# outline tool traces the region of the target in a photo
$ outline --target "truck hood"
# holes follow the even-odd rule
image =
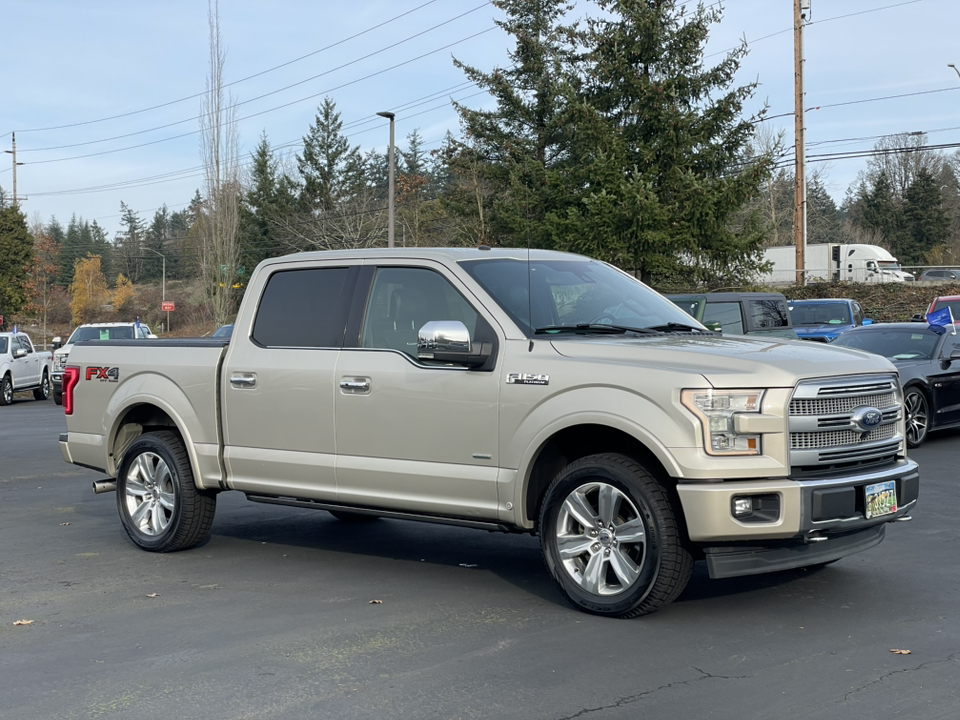
[[[813,325],[795,326],[796,333],[801,339],[806,338],[818,338],[825,337],[831,339],[848,330],[852,329],[853,326],[849,324],[821,324],[819,325]]]
[[[875,372],[896,373],[895,366],[883,357],[817,343],[796,340],[764,339],[742,336],[726,336],[665,335],[657,337],[616,336],[570,336],[550,339],[554,349],[561,355],[574,359],[670,370],[703,376],[716,388],[755,387],[793,387],[799,380],[815,377],[854,375]]]

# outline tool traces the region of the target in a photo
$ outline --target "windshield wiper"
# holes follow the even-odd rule
[[[711,333],[712,331],[697,327],[681,323],[671,322],[662,325],[650,326],[641,329],[638,331],[646,331],[666,333],[667,332],[688,332]]]
[[[547,326],[535,329],[535,334],[541,335],[546,334],[623,334],[627,333],[654,334],[658,333],[656,329],[642,328],[636,328],[624,326],[607,324],[595,324],[584,323],[571,326]]]

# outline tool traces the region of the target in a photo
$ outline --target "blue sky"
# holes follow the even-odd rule
[[[157,207],[183,208],[202,182],[197,117],[208,67],[207,3],[202,0],[1,0],[0,63],[4,69],[4,102],[0,108],[0,148],[10,150],[11,131],[17,132],[19,189],[28,218],[56,216],[64,224],[74,213],[116,232],[122,200],[149,221]],[[220,0],[221,34],[228,51],[225,77],[239,106],[241,151],[246,158],[264,131],[272,144],[293,153],[315,117],[317,104],[328,94],[335,100],[352,143],[386,150],[389,129],[376,111],[396,111],[398,144],[416,128],[429,150],[437,147],[445,132],[459,128],[449,98],[479,107],[487,101],[452,64],[451,55],[485,70],[505,63],[510,39],[492,24],[499,11],[481,0],[359,0],[353,2]],[[947,64],[960,64],[960,0],[812,0],[812,23],[805,28],[806,95],[807,117],[808,154],[870,149],[878,136],[901,132],[929,131],[929,144],[960,143],[960,78]],[[793,113],[793,0],[726,0],[723,21],[714,28],[707,50],[708,61],[746,37],[751,47],[737,82],[760,82],[750,110],[768,105],[770,116]],[[826,168],[829,189],[838,202],[866,164],[864,159],[833,160]],[[787,114],[764,123],[793,143],[793,117]],[[11,155],[0,156],[0,186],[12,191]],[[577,13],[590,6],[580,1]]]

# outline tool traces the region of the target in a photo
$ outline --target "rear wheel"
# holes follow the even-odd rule
[[[12,381],[10,375],[6,374],[0,382],[0,405],[10,405],[13,401],[13,390]]]
[[[44,371],[42,378],[40,387],[33,390],[33,395],[36,400],[45,400],[50,397],[51,389],[50,379],[48,373]]]
[[[672,504],[663,486],[644,468],[632,459],[616,454],[600,454],[583,458],[562,469],[546,493],[540,516],[539,533],[545,562],[561,590],[575,606],[590,613],[625,618],[651,613],[673,600],[683,591],[692,573],[693,559],[683,543]]]
[[[176,434],[168,431],[143,434],[133,442],[124,455],[117,481],[117,502],[121,520],[130,539],[142,549],[155,552],[170,552],[192,548],[207,540],[211,532],[216,504],[216,494],[196,489],[187,453],[182,441]]]
[[[63,403],[62,394],[55,391],[54,391],[53,395],[53,399],[56,405],[60,406]]]
[[[929,431],[930,418],[929,405],[925,393],[917,387],[907,389],[904,398],[904,404],[906,415],[906,435],[908,447],[915,448],[922,444],[926,438]]]

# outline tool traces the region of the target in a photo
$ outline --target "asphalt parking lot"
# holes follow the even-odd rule
[[[960,432],[935,434],[913,455],[922,465],[921,497],[912,522],[891,525],[881,546],[821,569],[719,581],[709,580],[701,566],[681,599],[652,616],[625,621],[590,617],[566,605],[543,567],[536,538],[387,520],[357,526],[339,522],[327,513],[251,503],[236,493],[221,494],[212,540],[200,549],[162,556],[139,551],[126,539],[117,516],[114,494],[94,495],[89,483],[102,475],[63,463],[56,441],[65,424],[61,406],[20,399],[0,413],[0,719],[88,719],[501,718],[547,719],[684,718],[754,719],[785,718],[957,718],[960,705],[960,462]]]

